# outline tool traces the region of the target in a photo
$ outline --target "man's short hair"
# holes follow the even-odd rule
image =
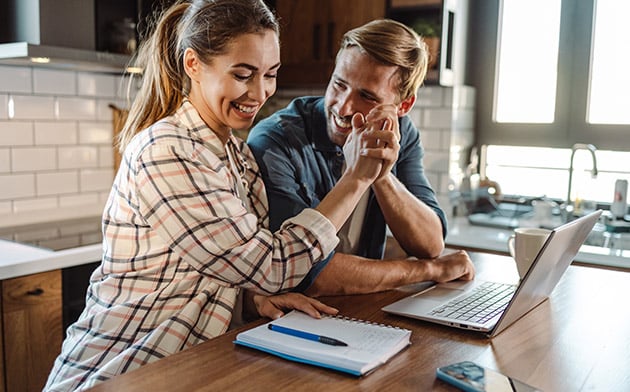
[[[398,67],[399,86],[398,91],[401,101],[415,95],[418,89],[423,83],[426,76],[429,58],[428,47],[418,34],[406,25],[390,19],[377,19],[349,31],[343,36],[340,49],[337,56],[345,49],[352,47],[357,47],[380,63]]]

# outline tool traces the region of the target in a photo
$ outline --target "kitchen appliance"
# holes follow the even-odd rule
[[[136,28],[136,20],[145,13],[140,12],[145,2],[148,8],[153,1],[105,0],[84,1],[70,0],[0,0],[0,15],[3,15],[3,22],[0,26],[0,64],[15,65],[38,66],[85,71],[119,73],[124,72],[136,45],[136,31],[129,31]],[[118,50],[124,40],[125,49]]]

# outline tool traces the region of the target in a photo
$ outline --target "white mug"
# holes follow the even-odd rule
[[[524,277],[551,232],[550,230],[538,228],[514,228],[514,233],[508,240],[508,248],[511,255],[515,260],[520,280]]]

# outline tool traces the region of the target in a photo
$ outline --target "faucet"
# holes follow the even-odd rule
[[[577,150],[585,150],[589,151],[592,157],[592,167],[591,172],[592,178],[597,177],[598,173],[596,157],[595,153],[597,149],[594,145],[590,144],[576,143],[572,147],[570,162],[568,187],[566,201],[564,211],[566,215],[564,220],[566,221],[570,220],[569,212],[568,209],[571,204],[571,198],[574,157]]]

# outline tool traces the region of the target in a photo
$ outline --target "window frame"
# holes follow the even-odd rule
[[[502,0],[471,0],[468,49],[469,68],[466,80],[477,89],[476,132],[478,145],[515,145],[545,147],[569,148],[576,143],[592,143],[600,149],[623,151],[630,151],[630,125],[600,124],[590,124],[586,122],[589,84],[591,41],[593,26],[593,16],[596,0],[562,1],[560,30],[556,105],[554,122],[548,124],[532,123],[498,123],[494,121],[494,103],[497,78],[497,51],[500,5]],[[533,34],[531,39],[539,39]]]

